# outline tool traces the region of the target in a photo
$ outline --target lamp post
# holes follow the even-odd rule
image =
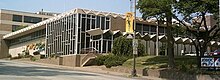
[[[137,51],[135,50],[137,50],[137,46],[135,46],[133,45],[133,65],[132,74],[131,73],[132,77],[133,77],[137,76],[136,71],[136,67],[135,69],[136,65],[136,58],[135,60]],[[133,43],[134,45],[135,41],[136,31],[135,32],[136,28],[136,0],[134,0],[134,32],[133,36],[134,35],[133,39]]]

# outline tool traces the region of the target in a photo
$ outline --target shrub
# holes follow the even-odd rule
[[[32,56],[30,58],[31,61],[36,61],[38,59],[36,57]]]
[[[96,57],[95,62],[94,63],[99,66],[101,65],[105,65],[107,68],[111,68],[113,66],[118,66],[123,64],[128,58],[123,56],[117,56],[113,54],[108,54],[110,55],[103,55]]]
[[[102,55],[95,58],[95,64],[99,66],[102,65],[104,65],[104,61],[109,57],[106,55]]]
[[[119,56],[125,56],[132,57],[133,53],[132,40],[133,39],[128,39],[122,36],[117,38],[116,38],[113,43],[113,46],[112,53]],[[141,42],[139,39],[138,48],[138,56],[142,56],[145,55],[145,47]]]
[[[128,58],[121,56],[112,55],[108,55],[108,56],[104,62],[104,64],[107,68],[111,68],[113,66],[118,66],[123,64]]]

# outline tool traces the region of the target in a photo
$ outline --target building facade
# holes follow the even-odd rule
[[[2,9],[0,11],[0,43],[1,41],[0,47],[0,51],[1,53],[0,58],[7,56],[9,55],[3,53],[9,52],[7,50],[7,47],[8,49],[6,42],[2,40],[3,36],[6,34],[13,32],[22,28],[28,26],[32,25],[47,19],[53,17],[57,13],[53,13],[54,15],[45,14],[46,13],[48,12],[41,12],[43,11],[35,13],[34,13],[18,11]]]
[[[32,25],[23,29],[13,32],[4,36],[4,40],[8,43],[9,49],[8,53],[15,57],[19,53],[23,53],[21,52],[28,49],[31,54],[35,51],[44,51],[45,56],[48,57],[55,54],[58,55],[64,55],[81,54],[84,49],[91,48],[100,53],[110,53],[113,46],[113,40],[120,36],[126,36],[130,34],[125,32],[125,15],[107,12],[105,12],[83,9],[79,9],[77,8],[59,15],[40,22]],[[149,55],[156,55],[156,39],[160,40],[159,41],[159,51],[162,55],[166,55],[166,39],[167,41],[166,34],[166,27],[164,27],[164,24],[158,26],[159,35],[156,35],[156,20],[144,20],[140,18],[137,18],[136,31],[138,32],[130,35],[136,35],[138,39],[142,39],[142,43],[145,45],[146,51]],[[186,52],[190,52],[195,51],[194,46],[190,43],[192,42],[189,38],[182,36],[174,36],[175,44],[175,55],[181,55],[181,50],[184,50]]]

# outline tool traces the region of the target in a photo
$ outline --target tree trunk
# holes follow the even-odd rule
[[[167,26],[167,33],[166,31],[167,35],[167,40],[168,38],[167,42],[168,50],[167,49],[168,59],[168,68],[172,68],[171,69],[175,67],[174,60],[174,45],[173,47],[174,43],[172,32],[171,30],[172,26],[172,19],[171,10],[169,13],[169,10],[166,14],[166,16],[167,22],[166,20]]]

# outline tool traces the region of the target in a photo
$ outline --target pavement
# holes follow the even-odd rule
[[[64,66],[49,64],[34,62],[30,61],[26,61],[12,60],[13,61],[7,60],[0,60],[0,80],[162,80],[164,79],[154,77],[144,76],[136,77],[132,78],[128,76],[131,74],[127,73],[122,73],[109,71],[103,70],[99,67],[94,66],[86,67],[72,67]]]

